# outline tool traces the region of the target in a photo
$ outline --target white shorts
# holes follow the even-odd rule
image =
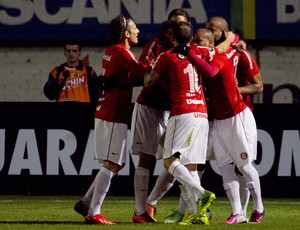
[[[201,113],[189,113],[187,114],[173,116],[169,119],[165,137],[163,159],[169,158],[171,156],[176,152],[180,152],[180,161],[183,165],[192,164],[204,164],[206,160],[207,142],[208,135],[208,131],[209,127],[207,118],[202,118],[206,114],[201,114],[203,116],[196,116]]]
[[[253,115],[250,109],[246,107],[246,109],[234,117],[222,120],[214,120],[213,127],[213,147],[217,164],[219,167],[231,163],[235,163],[237,167],[241,167],[246,164],[253,161],[256,157],[257,151],[257,132],[256,123]]]
[[[99,162],[103,162],[104,160],[108,160],[112,162],[122,166],[126,160],[127,142],[127,138],[128,128],[127,124],[110,122],[95,118],[95,158],[99,160]]]
[[[140,152],[154,156],[156,156],[158,145],[161,138],[166,129],[167,124],[170,112],[168,111],[155,109],[135,102],[132,118],[131,129],[131,137],[132,143],[131,150],[133,155],[139,155]]]

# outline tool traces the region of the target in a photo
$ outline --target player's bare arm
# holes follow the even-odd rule
[[[243,95],[252,95],[261,93],[263,90],[263,84],[262,80],[261,75],[259,72],[258,74],[251,78],[249,78],[249,80],[251,84],[245,85],[247,86],[239,87],[240,94],[241,93]]]
[[[235,39],[235,34],[230,31],[228,32],[226,32],[226,39],[221,43],[217,46],[216,47],[218,50],[220,54],[225,53],[227,51],[231,44]]]
[[[152,69],[151,69],[147,71],[144,78],[144,85],[147,87],[151,86],[157,81],[160,76]]]

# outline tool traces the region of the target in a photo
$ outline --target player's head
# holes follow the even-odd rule
[[[185,22],[190,22],[190,17],[187,11],[181,8],[177,8],[173,10],[169,13],[168,18],[168,20],[176,22],[184,21]]]
[[[224,18],[220,17],[212,17],[206,22],[205,27],[206,28],[212,31],[214,35],[215,39],[215,45],[219,45],[218,44],[226,39],[225,34],[229,29],[227,21]]]
[[[209,29],[203,28],[199,28],[201,29],[197,29],[194,35],[193,41],[196,45],[201,46],[203,46],[213,48],[214,46],[214,35]]]
[[[159,38],[164,50],[170,49],[173,45],[173,32],[174,22],[170,21],[171,20],[167,20],[162,23],[162,25],[161,32],[159,36]]]
[[[139,31],[134,21],[130,18],[126,17],[122,15],[118,15],[118,16],[111,20],[110,24],[109,25],[109,36],[112,43],[117,44],[123,41],[123,40],[127,40],[130,45],[137,44],[138,42],[138,38],[137,38]]]
[[[175,23],[173,29],[174,36],[174,40],[179,44],[187,44],[192,41],[193,35],[193,30],[191,24],[187,22],[178,22],[180,23]]]

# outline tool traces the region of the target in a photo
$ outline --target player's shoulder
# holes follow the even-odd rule
[[[252,55],[248,50],[244,50],[244,51],[240,53],[240,62],[251,62],[255,61],[253,56]]]
[[[106,53],[109,53],[113,55],[114,56],[121,58],[130,59],[134,59],[132,60],[137,61],[137,59],[135,55],[131,50],[127,48],[122,44],[116,44],[111,46],[107,49]]]
[[[165,51],[164,51],[159,54],[159,57],[169,57],[173,55],[174,55],[173,48],[170,49]]]

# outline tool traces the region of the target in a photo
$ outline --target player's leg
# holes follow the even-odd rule
[[[228,119],[224,120],[214,120],[213,133],[213,144],[214,154],[219,168],[222,176],[223,184],[224,189],[226,193],[226,195],[230,202],[232,211],[228,219],[224,221],[225,224],[229,224],[246,223],[247,219],[243,216],[239,190],[239,184],[238,180],[233,163],[233,160],[230,153],[231,143],[230,139],[236,140],[234,139],[237,138],[232,136],[232,132],[230,124],[232,123],[232,119]]]
[[[261,189],[259,177],[257,171],[251,163],[249,163],[239,168],[239,169],[243,174],[247,183],[246,182],[247,187],[249,190],[252,197],[253,203],[253,211],[251,216],[249,222],[260,222],[264,215],[265,215],[264,210],[264,208],[261,195]]]
[[[184,188],[190,198],[186,200],[190,215],[188,215],[179,224],[183,225],[199,223],[208,224],[208,220],[205,214],[208,207],[215,198],[215,195],[207,191],[201,186],[197,170],[197,164],[204,163],[206,156],[208,125],[207,119],[200,118],[195,118],[193,114],[183,114],[183,115],[169,118],[168,127],[166,133],[164,163],[165,168],[171,173]],[[206,218],[204,222],[204,217]]]
[[[112,178],[119,169],[119,167],[118,166],[114,166],[112,162],[104,161],[103,165],[97,174],[95,178],[95,187],[93,195],[87,217],[86,218],[86,222],[90,222],[94,223],[105,224],[106,221],[107,223],[108,224],[114,224],[114,222],[102,218],[102,217],[98,215],[101,214],[101,207],[108,191],[110,187]]]
[[[94,190],[88,214],[85,219],[86,223],[101,224],[116,224],[106,218],[101,212],[101,208],[107,193],[109,189],[111,184],[111,180],[114,175],[125,166],[126,157],[127,141],[127,133],[128,128],[126,124],[116,123],[104,121],[105,120],[95,119],[95,148],[96,158],[103,164],[95,178],[94,183]]]
[[[231,215],[228,219],[223,222],[226,224],[232,224],[245,223],[248,221],[243,214],[240,198],[239,189],[239,182],[233,166],[232,164],[229,164],[219,167],[220,170],[222,175],[224,189],[229,200],[231,205],[232,210],[232,214]]]
[[[135,215],[140,215],[144,214],[147,210],[146,209],[146,204],[148,193],[149,180],[150,172],[154,166],[156,161],[155,157],[147,154],[141,153],[140,153],[138,166],[135,171],[134,178],[135,203]]]
[[[150,194],[147,199],[147,204],[152,204],[150,205],[156,206],[157,202],[166,194],[173,185],[175,181],[175,178],[169,173],[164,169],[163,170],[158,177],[156,181],[155,185],[152,190]]]
[[[179,162],[180,161],[173,158],[177,158],[175,157],[171,157],[172,159],[164,159],[164,164],[166,169],[168,169],[168,172],[176,178],[176,180],[184,186],[188,194],[189,194],[191,203],[188,204],[190,212],[195,215],[197,211],[197,197],[202,196],[200,195],[204,194],[204,189],[200,187],[200,186],[194,179],[190,174],[187,168]]]
[[[253,203],[253,212],[250,218],[249,222],[260,222],[264,215],[264,209],[262,201],[261,192],[260,181],[258,173],[252,163],[256,156],[257,146],[257,134],[256,123],[252,112],[248,108],[241,112],[235,119],[235,131],[238,135],[235,136],[239,137],[235,143],[234,147],[232,151],[237,153],[233,157],[236,165],[241,173],[244,175],[246,181],[246,185],[250,192],[252,197]],[[241,152],[243,154],[241,157]]]
[[[245,178],[242,174],[238,169],[239,168],[235,167],[235,170],[238,177],[238,179],[240,186],[240,195],[242,208],[244,216],[247,216],[247,208],[249,203],[250,197],[250,192],[248,188],[247,187]]]
[[[152,216],[147,213],[147,209],[146,202],[147,200],[150,172],[152,172],[156,162],[156,153],[159,140],[164,133],[167,121],[167,116],[163,110],[159,110],[146,106],[136,103],[135,106],[132,118],[132,133],[131,131],[132,139],[132,154],[139,156],[139,162],[134,175],[135,204],[135,210],[133,216],[133,221],[137,223],[146,222],[154,222],[156,221],[153,215]]]

